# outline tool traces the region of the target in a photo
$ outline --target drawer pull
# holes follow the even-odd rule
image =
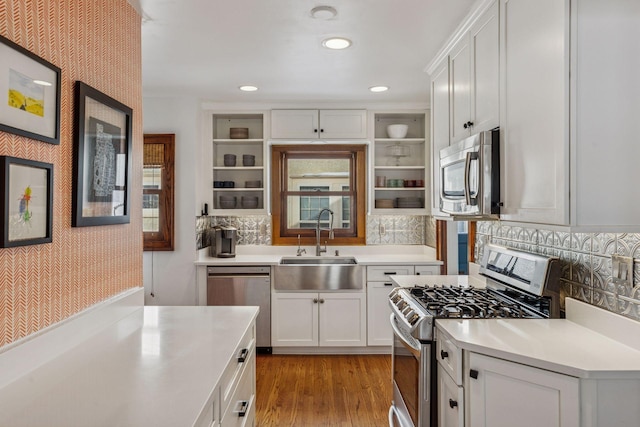
[[[451,409],[452,407],[452,409],[458,406],[458,402],[452,399],[449,399],[449,405]]]
[[[244,363],[248,354],[248,349],[242,349],[237,359],[238,363]]]
[[[387,275],[395,275],[398,273],[396,272],[385,272],[382,274]]]
[[[248,401],[239,401],[240,407],[238,413],[238,417],[243,417],[246,415],[249,403]]]
[[[393,284],[389,282],[386,282],[385,284],[384,282],[384,286],[392,286]]]
[[[471,369],[469,374],[471,378],[475,379],[479,378],[478,377],[479,372],[477,370]]]
[[[442,360],[443,359],[448,358],[449,355],[447,351],[441,350],[440,355]]]

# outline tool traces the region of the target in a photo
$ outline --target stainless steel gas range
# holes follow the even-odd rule
[[[441,285],[436,282],[421,286],[397,287],[389,294],[389,302],[392,309],[390,320],[394,332],[393,351],[393,399],[389,414],[389,426],[412,427],[434,427],[438,425],[436,392],[437,388],[435,346],[435,319],[456,318],[464,319],[485,318],[559,318],[559,286],[560,264],[557,258],[528,253],[493,245],[486,245],[484,256],[480,263],[480,274],[486,278],[486,287]]]

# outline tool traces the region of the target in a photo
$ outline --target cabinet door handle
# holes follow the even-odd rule
[[[314,298],[313,301],[313,303],[317,304],[319,301],[317,298]]]
[[[238,417],[244,417],[246,414],[248,407],[249,402],[247,401],[239,401],[240,407],[238,411]]]
[[[441,359],[444,359],[449,357],[448,352],[447,352],[443,350],[442,349],[440,353]]]
[[[320,129],[320,132],[323,133],[324,131],[324,129]]]
[[[314,129],[314,133],[318,133],[318,129]]]
[[[458,402],[452,399],[449,399],[449,405],[451,409],[452,407],[452,409],[458,406]]]
[[[479,372],[477,370],[471,369],[470,372],[470,377],[474,379],[477,379],[478,377]]]
[[[237,359],[238,364],[239,363],[244,363],[248,354],[248,349],[242,349]]]
[[[463,128],[466,129],[468,128],[468,122],[466,122],[463,124]]]
[[[319,301],[322,305],[325,301],[324,299],[320,299]]]

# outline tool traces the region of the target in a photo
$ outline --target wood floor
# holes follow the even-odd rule
[[[272,426],[285,427],[346,426],[361,427],[388,426],[387,414],[391,399],[391,355],[258,355],[256,363],[257,378],[256,423],[257,427],[268,427]]]

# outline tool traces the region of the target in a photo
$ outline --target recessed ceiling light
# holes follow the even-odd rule
[[[323,46],[330,49],[336,49],[336,50],[348,48],[352,43],[349,39],[338,37],[332,37],[334,38],[325,39],[322,43]]]
[[[311,16],[315,19],[328,20],[333,18],[338,14],[335,8],[328,6],[319,6],[311,9]]]
[[[241,91],[250,92],[257,91],[258,89],[258,87],[251,85],[242,85],[244,86],[240,86],[239,88]]]
[[[383,92],[388,90],[390,88],[386,86],[374,86],[369,88],[369,90],[372,92]]]

